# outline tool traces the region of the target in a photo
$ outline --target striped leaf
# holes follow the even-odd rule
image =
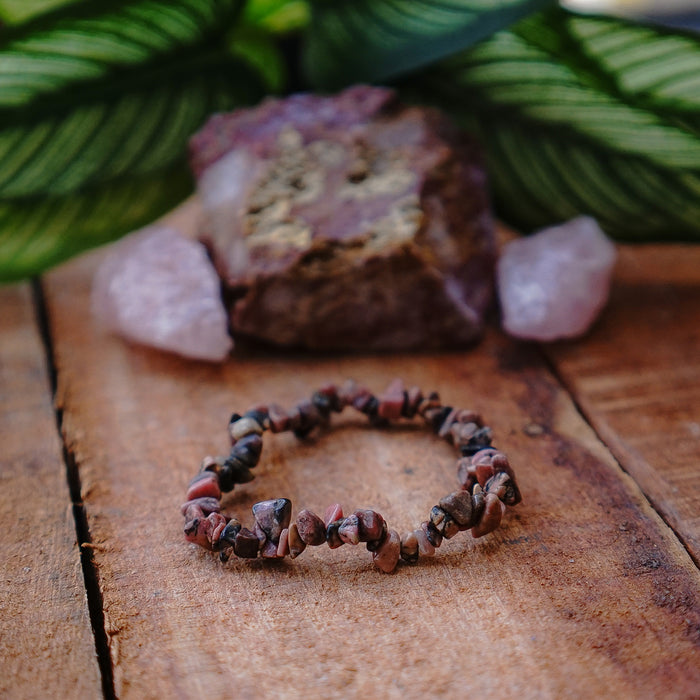
[[[188,139],[212,112],[251,102],[260,96],[259,85],[245,65],[213,56],[200,63],[198,72],[183,74],[172,67],[166,76],[153,72],[150,86],[144,85],[133,91],[117,92],[102,99],[79,103],[65,114],[49,114],[38,121],[24,120],[0,130],[0,199],[31,196],[39,193],[58,194],[74,191],[90,183],[102,182],[129,173],[141,175],[157,171],[182,158]]]
[[[242,6],[241,0],[127,0],[116,2],[90,0],[76,5],[68,5],[63,11],[40,16],[34,21],[4,33],[0,38],[0,109],[25,105],[43,96],[52,96],[67,85],[75,86],[114,77],[122,71],[202,43],[216,31],[220,31]]]
[[[667,238],[700,240],[700,37],[608,18],[578,16],[557,10],[529,18],[477,46],[446,61],[425,77],[424,86],[481,138],[485,145],[496,198],[500,213],[516,225],[528,230],[584,212],[597,217],[609,233],[632,241]]]
[[[387,79],[449,55],[468,46],[536,10],[552,4],[552,0],[316,0],[312,5],[312,17],[305,57],[305,68],[313,84],[324,89],[361,81],[373,82]]]
[[[262,96],[262,82],[245,59],[245,46],[234,52],[229,44],[229,21],[241,4],[238,0],[151,0],[119,2],[85,0],[38,17],[0,36],[0,277],[7,279],[38,271],[88,246],[117,236],[157,215],[189,191],[184,161],[188,139],[212,112],[251,103]],[[166,174],[176,167],[176,187]],[[131,204],[124,202],[129,192],[138,200]],[[113,194],[117,204],[112,208],[108,202]]]
[[[0,0],[0,25],[6,24],[7,25],[20,24],[29,20],[36,16],[69,4],[74,4],[83,0]]]
[[[48,197],[38,199],[0,202],[0,281],[7,282],[33,275],[82,251],[106,242],[146,224],[170,209],[191,191],[191,179],[186,166],[181,163],[165,172],[145,178],[126,177],[76,194]]]

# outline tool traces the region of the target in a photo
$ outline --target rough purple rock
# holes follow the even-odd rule
[[[590,327],[606,303],[609,294],[610,280],[616,257],[615,247],[606,237],[593,218],[579,217],[565,224],[544,230],[531,236],[514,240],[506,245],[498,263],[498,288],[502,312],[503,327],[510,334],[520,338],[547,341],[581,335]]]
[[[93,313],[103,326],[135,342],[170,351],[187,357],[211,361],[221,361],[228,355],[233,345],[227,329],[227,315],[221,299],[220,282],[203,246],[198,242],[186,238],[173,229],[156,225],[130,235],[114,245],[96,272],[93,284],[92,301]]]
[[[230,294],[232,331],[278,344],[314,348],[377,349],[455,346],[473,341],[481,331],[483,314],[491,295],[494,255],[492,224],[478,149],[435,110],[400,105],[390,90],[359,85],[330,98],[304,94],[280,100],[268,100],[256,108],[213,117],[191,141],[191,157],[206,218],[201,235]]]

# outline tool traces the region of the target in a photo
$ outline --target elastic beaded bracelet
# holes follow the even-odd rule
[[[388,573],[394,570],[400,559],[408,563],[416,562],[420,555],[432,556],[445,538],[449,539],[461,531],[471,530],[473,537],[481,537],[498,528],[507,506],[521,502],[521,495],[506,455],[491,446],[491,431],[474,411],[443,406],[435,391],[425,397],[418,386],[405,390],[401,380],[396,378],[379,398],[350,380],[340,388],[332,384],[324,385],[307,400],[300,401],[289,413],[275,404],[254,407],[243,415],[233,414],[229,423],[232,446],[229,457],[205,457],[199,474],[191,481],[181,509],[186,521],[184,531],[187,540],[219,554],[221,561],[226,562],[232,554],[241,558],[280,558],[288,555],[295,559],[308,546],[327,544],[331,548],[364,542],[378,568]],[[252,508],[254,523],[252,530],[245,527],[235,518],[220,514],[221,492],[232,491],[235,485],[251,481],[262,450],[262,434],[266,430],[276,433],[290,430],[301,440],[318,426],[329,425],[331,413],[339,413],[348,405],[365,414],[373,425],[384,426],[401,418],[422,417],[435,433],[457,447],[461,455],[457,462],[457,475],[461,488],[440,499],[420,527],[399,537],[376,511],[361,508],[344,517],[340,504],[329,505],[323,519],[305,508],[291,522],[292,506],[290,499],[280,498],[258,502]]]

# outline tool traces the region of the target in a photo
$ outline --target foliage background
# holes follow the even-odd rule
[[[194,187],[187,165],[187,139],[212,112],[255,103],[266,95],[306,89],[334,90],[359,81],[395,85],[407,100],[437,104],[479,137],[485,148],[497,214],[524,232],[583,212],[597,217],[609,234],[624,240],[700,240],[700,44],[697,34],[613,18],[572,14],[547,0],[77,0],[0,0],[0,280],[8,281],[35,274],[68,257],[148,223],[183,199]]]

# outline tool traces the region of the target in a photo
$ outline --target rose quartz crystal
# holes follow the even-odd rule
[[[135,342],[170,351],[191,358],[219,362],[226,358],[233,345],[227,331],[227,315],[221,299],[220,281],[202,245],[179,234],[176,230],[162,226],[154,226],[142,230],[116,243],[96,272],[93,284],[92,305],[93,313],[105,327]]]
[[[324,349],[401,349],[463,345],[475,341],[482,329],[484,311],[491,298],[495,249],[484,172],[477,146],[435,110],[401,105],[390,90],[359,85],[331,97],[303,94],[264,102],[256,108],[215,115],[191,141],[191,159],[205,216],[201,233],[230,298],[232,331],[279,345]]]
[[[511,242],[506,245],[497,266],[498,289],[501,303],[503,328],[510,334],[520,338],[544,341],[573,337],[583,334],[591,325],[605,304],[609,295],[610,279],[616,256],[615,248],[591,217],[579,217],[569,222]]]

